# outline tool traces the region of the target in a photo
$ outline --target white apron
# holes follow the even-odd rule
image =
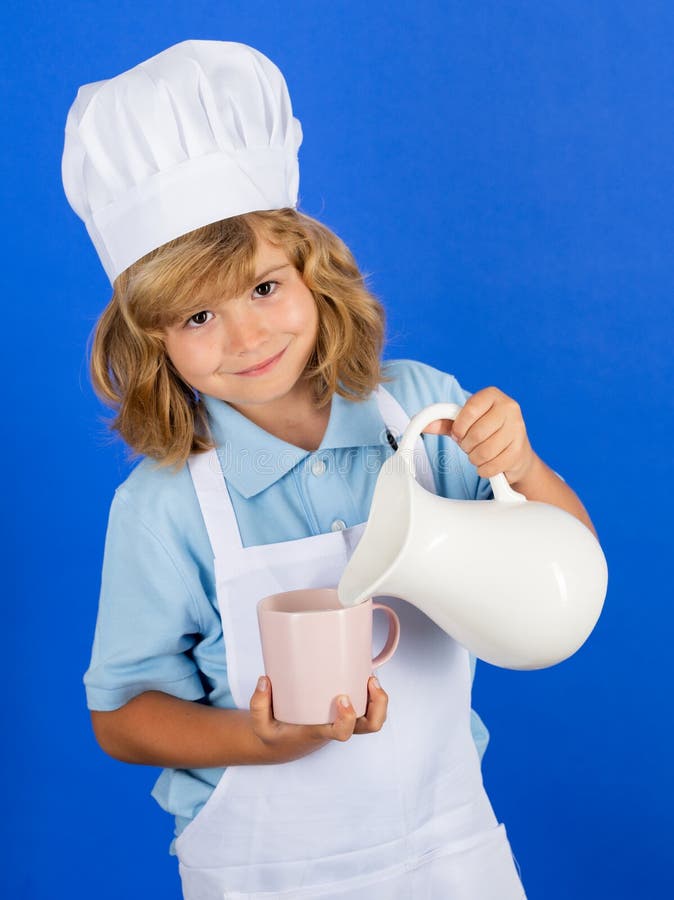
[[[471,682],[468,652],[415,607],[394,597],[384,599],[401,617],[401,639],[396,653],[380,670],[381,682],[389,697],[388,717],[379,733],[352,736],[347,742],[333,742],[298,760],[284,764],[228,766],[204,807],[178,838],[175,844],[185,900],[315,900],[520,900],[525,897],[503,825],[498,823],[483,787],[479,760],[470,729]],[[256,610],[257,600],[271,594],[300,588],[336,586],[365,524],[308,538],[244,548],[216,451],[190,457],[189,466],[214,554],[218,604],[222,621],[229,682],[236,706],[247,710],[259,676],[264,673]],[[394,434],[402,433],[409,419],[395,399],[380,386],[376,394],[383,420]],[[374,647],[378,651],[384,643],[387,624],[374,614]],[[429,463],[419,468],[420,482],[434,491]],[[419,439],[416,454],[426,453]]]

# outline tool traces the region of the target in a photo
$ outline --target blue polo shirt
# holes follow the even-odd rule
[[[169,469],[144,458],[114,494],[107,528],[98,615],[90,665],[84,677],[89,709],[115,710],[143,691],[157,690],[188,700],[201,700],[226,709],[234,706],[229,688],[221,624],[217,608],[211,547],[187,466]],[[258,545],[304,538],[367,521],[379,468],[392,452],[375,397],[357,403],[334,394],[326,433],[319,448],[312,453],[272,436],[220,400],[203,396],[244,546]],[[394,379],[384,384],[410,417],[429,404],[443,400],[463,405],[470,395],[453,376],[414,360],[387,361],[384,373]],[[452,440],[444,436],[423,435],[439,495],[460,499],[488,499],[493,496],[489,481],[478,476],[474,466]],[[207,800],[223,771],[222,767],[196,770],[164,769],[151,793],[160,805],[176,817],[176,836],[190,822]],[[489,735],[478,716],[472,712],[473,736],[481,758]]]

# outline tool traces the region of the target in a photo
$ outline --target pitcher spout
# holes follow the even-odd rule
[[[339,601],[344,606],[354,606],[377,594],[390,594],[395,593],[386,588],[409,539],[412,510],[411,494],[416,484],[409,476],[409,460],[399,451],[384,462],[380,472],[374,493],[367,527],[344,572],[338,586]]]

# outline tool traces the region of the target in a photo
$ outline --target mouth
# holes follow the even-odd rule
[[[263,374],[271,370],[281,358],[285,352],[285,347],[281,352],[271,357],[252,367],[233,373],[238,376],[254,376]]]

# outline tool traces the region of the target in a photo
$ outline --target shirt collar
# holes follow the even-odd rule
[[[272,435],[245,417],[226,402],[207,395],[201,395],[208,412],[210,426],[225,477],[243,497],[249,498],[269,487],[311,453]],[[335,393],[332,397],[329,421],[322,442],[316,453],[339,448],[387,444],[386,427],[380,413],[375,394],[371,393],[365,401],[351,401]]]

